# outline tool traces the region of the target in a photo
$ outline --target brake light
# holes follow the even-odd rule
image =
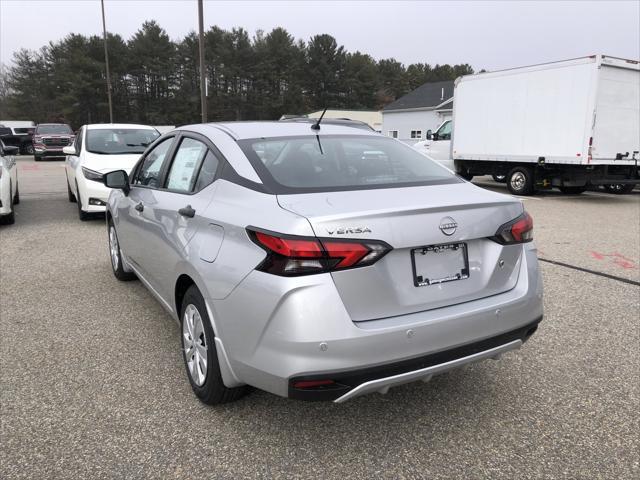
[[[520,216],[509,222],[501,226],[496,233],[491,239],[503,245],[523,243],[529,242],[533,240],[533,218],[525,211]]]
[[[250,238],[259,246],[267,252],[267,256],[256,270],[282,276],[296,276],[328,272],[371,265],[379,260],[393,249],[384,242],[374,240],[322,239],[311,237],[292,236],[269,232],[269,233],[249,228],[247,230]]]

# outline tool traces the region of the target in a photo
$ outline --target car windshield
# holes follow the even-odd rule
[[[55,124],[51,125],[39,125],[37,128],[37,134],[71,134],[73,133],[71,129],[68,125],[64,124]]]
[[[264,182],[277,193],[297,193],[318,191],[355,190],[362,189],[457,183],[459,179],[448,170],[409,147],[395,140],[379,136],[368,135],[364,136],[308,136],[242,140],[239,144],[258,172]]]
[[[88,129],[86,139],[86,150],[92,153],[103,154],[136,154],[144,152],[147,146],[155,140],[160,135],[156,130],[144,129],[118,128],[120,129]]]

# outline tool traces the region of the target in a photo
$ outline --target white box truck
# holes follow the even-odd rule
[[[638,166],[640,145],[640,64],[636,61],[597,55],[577,59],[460,77],[455,83],[451,156],[457,173],[468,179],[478,175],[504,176],[509,189],[513,194],[528,195],[541,188],[558,187],[563,193],[580,194],[590,185],[615,185],[628,192],[640,181]]]

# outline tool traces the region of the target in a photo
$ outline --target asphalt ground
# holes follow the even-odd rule
[[[640,477],[640,362],[640,286],[544,261],[541,265],[545,284],[545,319],[535,336],[520,350],[505,355],[502,360],[474,364],[434,378],[430,383],[414,383],[391,389],[387,395],[374,394],[341,404],[296,402],[257,391],[235,403],[216,407],[204,406],[192,393],[181,360],[179,328],[139,282],[120,283],[111,275],[104,219],[80,223],[75,204],[67,202],[63,162],[38,162],[19,157],[21,203],[16,208],[16,224],[0,228],[0,478],[223,478],[430,478],[576,478],[628,479]],[[640,195],[616,196],[590,192],[576,197],[549,192],[524,200],[535,221],[535,238],[542,258],[636,282],[640,273]],[[480,178],[478,184],[504,192],[504,186]]]

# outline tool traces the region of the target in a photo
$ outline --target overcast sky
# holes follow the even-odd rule
[[[252,35],[258,28],[268,32],[276,26],[282,26],[298,39],[308,40],[314,34],[329,33],[348,50],[368,53],[377,59],[393,57],[404,63],[469,63],[476,69],[492,70],[564,59],[599,53],[634,59],[640,58],[640,0],[573,2],[508,2],[346,1],[258,1],[234,2],[211,0],[204,3],[205,29],[214,24],[224,28],[243,27]],[[0,0],[0,62],[10,63],[13,52],[21,48],[37,49],[70,33],[101,34],[100,0]],[[155,19],[175,41],[197,27],[197,4],[195,0],[105,0],[107,29],[128,39],[144,21]]]

